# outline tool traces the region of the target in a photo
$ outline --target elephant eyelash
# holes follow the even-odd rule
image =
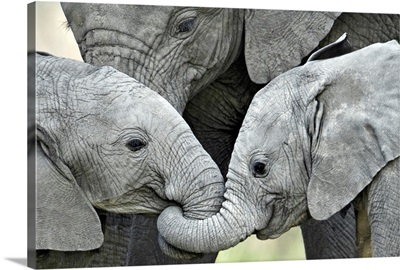
[[[62,25],[64,28],[64,29],[69,31],[70,29],[71,31],[71,23],[70,25],[69,20],[68,22],[67,20],[63,22]]]

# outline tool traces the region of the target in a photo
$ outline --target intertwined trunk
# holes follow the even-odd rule
[[[217,252],[234,246],[251,235],[257,226],[258,219],[254,209],[242,200],[238,191],[238,184],[228,179],[227,186],[227,191],[224,195],[225,199],[219,212],[208,218],[199,220],[184,218],[181,208],[173,206],[166,209],[160,214],[157,225],[162,239],[160,242],[167,241],[162,246],[163,251],[171,256],[180,256],[174,247],[193,253],[204,253]]]

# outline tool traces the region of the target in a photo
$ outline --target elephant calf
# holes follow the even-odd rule
[[[225,199],[219,213],[207,219],[198,221],[180,218],[180,209],[174,207],[166,208],[159,218],[159,229],[166,241],[175,246],[194,252],[206,252],[229,248],[255,231],[259,239],[277,238],[292,227],[303,223],[311,217],[317,220],[327,219],[353,202],[358,213],[357,232],[360,256],[400,256],[400,116],[399,112],[400,96],[399,76],[400,72],[400,47],[397,41],[374,44],[354,52],[346,52],[346,38],[344,36],[336,42],[314,53],[305,65],[291,70],[278,77],[257,93],[248,110],[234,147],[227,177]],[[187,235],[175,228],[186,228],[192,235]],[[370,240],[373,249],[367,246]]]
[[[205,218],[218,211],[223,200],[224,181],[219,169],[194,136],[189,127],[176,110],[162,97],[130,77],[110,67],[96,67],[82,62],[36,54],[36,163],[36,249],[68,252],[93,250],[99,248],[104,241],[101,223],[95,208],[116,213],[143,214],[159,214],[166,206],[181,204],[188,218]],[[64,264],[56,260],[50,263],[46,254],[38,264],[38,268],[70,267],[69,262],[75,267],[85,267],[71,257]],[[29,147],[31,152],[35,148]]]

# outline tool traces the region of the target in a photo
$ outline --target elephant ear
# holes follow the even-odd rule
[[[368,49],[360,50],[344,56],[315,63],[315,70],[323,70],[327,69],[329,74],[336,73],[335,78],[320,82],[322,76],[318,76],[318,84],[311,88],[310,104],[314,106],[314,117],[309,117],[316,122],[309,125],[315,129],[310,131],[312,141],[312,166],[307,195],[308,207],[311,215],[314,219],[323,220],[328,218],[348,205],[373,179],[379,171],[391,161],[400,156],[399,96],[398,75],[400,71],[400,51],[397,47],[397,55],[389,54],[381,46],[376,48],[375,53],[367,54]],[[311,62],[307,68],[313,67]]]
[[[319,44],[319,43],[329,32],[335,20],[341,13],[300,11],[276,10],[247,10],[245,17],[245,57],[249,75],[252,81],[259,84],[265,84],[282,73],[300,64],[303,58],[310,54]]]
[[[344,33],[337,41],[326,46],[320,49],[312,54],[307,61],[308,62],[319,60],[328,59],[344,55],[353,51],[354,51],[350,43],[348,42],[346,33]]]
[[[75,179],[70,170],[60,159],[52,139],[39,125],[37,131],[37,153],[36,162],[37,166],[36,177],[37,181],[36,188],[36,249],[48,249],[62,251],[82,251],[95,249],[100,247],[103,242],[103,235],[100,220],[96,212],[87,199]]]

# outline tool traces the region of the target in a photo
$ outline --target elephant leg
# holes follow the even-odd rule
[[[241,55],[229,69],[215,81],[200,92],[189,101],[183,114],[183,116],[204,148],[218,165],[223,175],[226,175],[233,147],[246,112],[249,105],[254,95],[262,86],[253,83],[248,76],[243,54]]]
[[[179,260],[169,257],[163,253],[159,246],[158,241],[157,216],[134,215],[99,212],[99,215],[104,223],[104,233],[105,239],[103,244],[95,255],[90,266],[93,267],[116,266],[130,266],[153,265],[184,264],[189,264],[210,263],[215,262],[217,254],[205,254],[197,258],[190,260]]]
[[[35,268],[39,269],[43,269],[70,268],[83,268],[88,267],[90,263],[97,251],[98,250],[82,251],[70,251],[72,252],[49,250],[36,250],[36,264]]]
[[[301,227],[304,245],[307,259],[322,259],[345,258],[357,258],[356,235],[356,222],[354,208],[351,206],[344,217],[339,213],[332,216],[328,220],[318,221],[312,219],[300,226]]]
[[[397,158],[386,165],[378,174],[371,183],[369,192],[368,205],[369,221],[371,229],[372,255],[375,257],[385,257],[400,256],[400,188],[400,158]]]
[[[98,250],[98,253],[94,257],[89,267],[114,266],[126,266],[126,257],[128,256],[127,252],[128,248],[130,235],[129,234],[129,230],[131,219],[130,215],[121,215],[110,213],[104,212],[100,210],[97,210],[101,221],[104,235],[104,241],[102,245]]]

